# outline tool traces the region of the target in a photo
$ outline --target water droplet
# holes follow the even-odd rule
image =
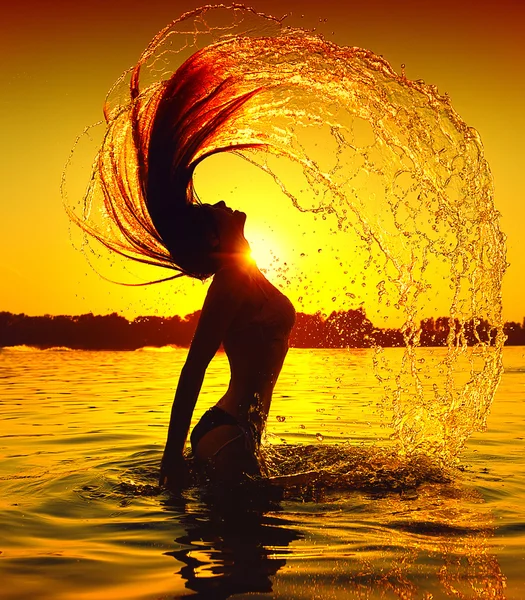
[[[316,439],[319,441],[323,441],[324,440],[324,436],[320,433],[317,433],[316,435]]]
[[[285,418],[287,417],[278,415],[277,417],[276,415],[276,420],[279,422],[283,422],[287,419]]]

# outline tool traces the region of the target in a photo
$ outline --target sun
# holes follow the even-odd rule
[[[250,253],[250,257],[257,265],[259,269],[266,272],[275,270],[278,268],[282,254],[280,246],[275,240],[275,238],[267,234],[260,233],[256,231],[251,233],[249,237]]]

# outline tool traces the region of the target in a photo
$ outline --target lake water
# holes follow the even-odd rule
[[[525,347],[509,347],[504,350],[505,371],[488,420],[488,430],[472,435],[456,466],[446,470],[430,463],[403,460],[392,455],[389,429],[382,426],[381,391],[373,374],[371,350],[291,350],[275,392],[266,440],[268,461],[274,473],[322,469],[336,474],[333,484],[292,491],[284,500],[263,514],[226,521],[218,518],[194,487],[177,499],[157,488],[156,481],[174,389],[186,350],[169,348],[131,352],[93,352],[20,348],[0,350],[0,599],[121,599],[194,598],[365,599],[524,599],[525,593]],[[209,368],[194,419],[217,400],[227,380],[227,360],[219,353]],[[401,355],[398,349],[386,349],[394,363]],[[443,350],[424,349],[434,356]]]

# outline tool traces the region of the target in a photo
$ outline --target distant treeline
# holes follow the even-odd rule
[[[169,317],[145,316],[129,321],[116,313],[103,316],[88,314],[77,316],[30,316],[0,311],[0,347],[24,345],[45,348],[61,346],[76,349],[107,350],[131,350],[147,346],[160,346],[172,345],[186,347],[190,345],[200,314],[200,310],[183,317],[175,316]],[[465,341],[470,345],[480,341],[487,343],[494,339],[495,332],[486,321],[468,322],[462,325],[446,317],[424,319],[416,330],[382,329],[376,328],[366,315],[362,308],[355,310],[333,312],[327,317],[317,314],[298,313],[290,341],[292,347],[305,348],[363,348],[379,345],[383,347],[396,347],[405,345],[405,340],[410,340],[422,346],[445,346],[450,334],[456,340]],[[525,319],[523,324],[511,322],[505,324],[504,331],[507,336],[507,345],[525,345]]]

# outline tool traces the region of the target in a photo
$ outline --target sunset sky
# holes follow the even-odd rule
[[[33,315],[119,312],[130,318],[145,314],[185,314],[199,309],[207,286],[187,281],[128,289],[103,280],[89,265],[83,253],[72,246],[69,221],[63,209],[59,188],[63,170],[77,136],[89,125],[101,120],[104,96],[117,77],[136,60],[153,35],[184,12],[202,5],[197,2],[156,0],[53,2],[34,1],[14,3],[4,10],[0,24],[1,105],[0,126],[3,141],[0,168],[0,275],[1,279],[0,310]],[[519,0],[465,2],[448,0],[441,2],[414,1],[342,2],[338,0],[311,2],[300,0],[253,0],[249,6],[278,17],[290,12],[286,24],[317,29],[330,40],[342,45],[364,47],[386,58],[397,72],[404,62],[408,79],[424,79],[446,93],[465,122],[479,131],[494,178],[496,207],[502,213],[501,226],[506,235],[509,267],[503,285],[504,319],[521,321],[525,315],[525,253],[522,248],[525,223],[523,140],[525,133],[525,85],[523,77],[525,5]],[[255,236],[254,252],[263,265],[282,250],[286,237],[257,240],[257,215],[248,213],[247,236]],[[221,172],[220,193],[234,185]],[[150,278],[163,276],[155,269]],[[89,175],[89,164],[85,165],[86,182]]]

